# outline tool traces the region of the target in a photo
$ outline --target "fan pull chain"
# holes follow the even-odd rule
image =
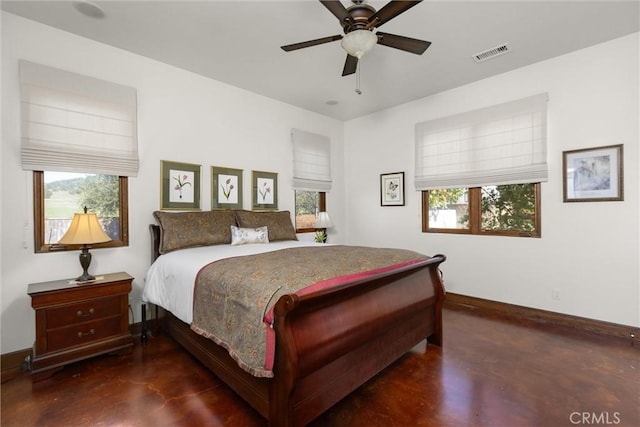
[[[356,73],[356,87],[355,92],[359,95],[363,94],[360,88],[360,77],[361,61],[358,61]]]

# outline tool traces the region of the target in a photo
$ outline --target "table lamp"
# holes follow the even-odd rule
[[[86,282],[94,280],[96,278],[87,272],[91,262],[91,255],[89,252],[89,245],[111,241],[111,239],[104,231],[95,213],[87,213],[87,207],[84,207],[84,213],[75,213],[69,228],[59,241],[59,243],[69,245],[77,244],[82,245],[79,257],[80,263],[83,269],[83,274],[75,280],[79,282]]]
[[[316,242],[326,243],[327,238],[326,229],[334,226],[327,212],[322,211],[318,213],[314,227],[317,229],[315,238]]]

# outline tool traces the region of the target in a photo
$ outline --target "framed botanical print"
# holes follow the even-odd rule
[[[211,167],[212,185],[212,209],[242,209],[243,199],[243,170],[213,166]]]
[[[623,144],[567,151],[563,151],[563,202],[571,202],[618,201],[623,201]]]
[[[277,210],[277,173],[258,171],[252,171],[252,210]]]
[[[404,172],[397,172],[395,173],[381,174],[380,179],[380,190],[381,206],[404,206]]]
[[[160,208],[163,210],[200,210],[200,174],[201,166],[196,164],[174,162],[161,160],[161,204]]]

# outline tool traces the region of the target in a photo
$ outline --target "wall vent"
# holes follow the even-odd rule
[[[480,63],[485,61],[505,54],[510,52],[509,45],[506,43],[495,47],[473,55],[474,62]]]

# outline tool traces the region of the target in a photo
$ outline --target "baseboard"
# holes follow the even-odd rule
[[[10,353],[0,355],[0,363],[1,369],[0,378],[0,382],[3,383],[12,379],[24,372],[25,368],[25,360],[32,357],[32,348],[20,350]]]
[[[584,332],[599,334],[627,340],[633,343],[640,343],[640,328],[564,314],[505,303],[468,296],[452,293],[446,293],[445,304],[451,308],[464,307],[471,309],[480,309],[493,311],[505,316],[513,318],[522,319],[543,323],[549,323],[575,329]]]

